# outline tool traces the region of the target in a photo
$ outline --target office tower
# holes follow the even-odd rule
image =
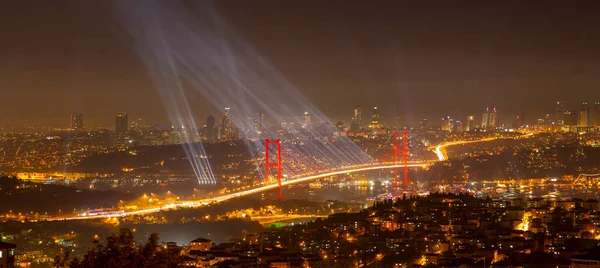
[[[226,139],[232,139],[233,137],[233,123],[230,114],[230,108],[225,108],[225,112],[224,116],[222,120],[222,132]]]
[[[497,112],[495,106],[491,112],[489,109],[489,107],[487,107],[485,112],[483,113],[482,120],[482,128],[485,129],[495,129],[497,126]]]
[[[474,116],[468,116],[467,119],[466,131],[474,131],[476,127],[475,126],[475,121]]]
[[[377,107],[373,107],[371,118],[371,128],[375,130],[379,128],[379,123],[380,117],[379,112]]]
[[[578,125],[578,111],[576,110],[566,110],[564,114],[564,125],[567,126],[574,126]]]
[[[600,126],[600,102],[595,102],[594,107],[594,111],[593,115],[594,119],[594,126]]]
[[[496,107],[494,107],[492,112],[489,115],[489,127],[494,129],[497,128],[497,114]]]
[[[482,118],[482,122],[481,127],[482,129],[486,129],[490,127],[489,123],[489,119],[490,115],[489,107],[487,107],[485,112],[483,113]]]
[[[423,118],[420,122],[420,126],[421,130],[425,130],[429,128],[427,119],[425,118]]]
[[[352,122],[357,123],[359,126],[362,122],[362,108],[358,105],[354,108],[353,113]]]
[[[259,111],[255,114],[254,119],[254,127],[258,134],[262,133],[266,127],[265,118],[265,114],[261,111]]]
[[[543,118],[542,122],[542,126],[548,128],[550,128],[552,125],[552,119],[550,114],[546,114]]]
[[[116,117],[115,118],[115,129],[116,133],[120,134],[127,133],[128,131],[128,114],[126,113],[117,113]]]
[[[590,123],[590,108],[587,102],[584,102],[579,113],[579,121],[578,126],[585,127],[590,126],[589,121]]]
[[[455,122],[452,128],[452,132],[462,132],[464,131],[464,127],[462,123],[463,122],[459,120],[455,120]]]
[[[216,131],[215,126],[216,120],[214,116],[212,115],[211,115],[207,117],[206,124],[206,129],[207,141],[210,142],[214,142],[215,140],[216,133],[214,132]]]
[[[303,128],[309,128],[311,124],[311,117],[309,113],[310,112],[304,112],[303,124]]]
[[[523,128],[525,126],[524,121],[523,113],[522,112],[518,112],[516,118],[516,123],[515,128]],[[563,117],[564,119],[564,114]]]
[[[554,121],[555,125],[559,126],[563,126],[564,124],[564,117],[566,109],[565,104],[562,102],[557,102],[556,105],[555,110]]]
[[[351,126],[351,130],[356,132],[357,131],[361,128],[362,124],[362,108],[358,105],[354,108],[353,113]]]
[[[71,113],[70,116],[70,130],[82,130],[83,128],[83,115],[79,113]]]
[[[441,123],[441,129],[442,131],[446,131],[451,132],[452,130],[453,125],[451,121],[453,120],[448,116],[447,117],[443,117]]]

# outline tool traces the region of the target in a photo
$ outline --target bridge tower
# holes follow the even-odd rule
[[[279,139],[275,140],[271,140],[267,139],[265,145],[265,183],[268,184],[269,182],[269,171],[270,167],[276,167],[277,171],[277,181],[279,188],[279,200],[282,201],[281,178],[281,140]],[[269,155],[269,144],[273,144],[277,146],[277,160],[274,162],[270,162]]]
[[[399,140],[399,133],[397,130],[394,134],[394,144],[393,142],[394,148],[393,147],[394,155],[394,165],[398,164],[398,160],[400,152],[404,153],[403,154],[404,174],[403,185],[406,187],[409,183],[408,178],[408,174],[407,151],[407,139],[408,134],[407,130],[403,130],[403,150],[400,149]],[[398,187],[398,170],[396,167],[394,170],[394,187]]]

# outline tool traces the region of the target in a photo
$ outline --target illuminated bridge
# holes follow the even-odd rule
[[[316,174],[310,174],[291,179],[286,181],[280,180],[274,183],[265,182],[265,185],[250,189],[195,201],[183,201],[156,207],[131,211],[123,211],[92,215],[86,214],[70,217],[57,217],[46,220],[74,220],[95,219],[110,218],[153,213],[181,208],[195,208],[232,199],[256,194],[277,189],[286,186],[309,182],[315,180],[338,175],[353,173],[392,169],[396,170],[402,168],[424,168],[438,161],[444,161],[448,158],[444,149],[450,146],[481,142],[491,141],[501,139],[515,139],[532,136],[529,134],[527,135],[512,137],[501,137],[487,138],[475,140],[446,142],[430,148],[438,155],[438,160],[400,163],[396,162],[367,164],[350,166],[335,170],[331,170]]]
[[[156,213],[162,211],[181,208],[192,208],[201,207],[213,203],[221,202],[240,197],[252,195],[272,190],[279,189],[278,183],[274,183],[247,190],[195,201],[184,201],[170,204],[159,207],[130,211],[117,212],[109,214],[93,215],[82,214],[74,217],[61,217],[51,218],[47,220],[72,220],[95,219],[119,217],[152,213]],[[337,175],[352,173],[391,169],[405,168],[404,164],[384,164],[368,164],[349,167],[334,171],[313,175],[302,177],[296,179],[285,181],[281,181],[281,186],[285,186],[308,182],[319,179]],[[407,163],[406,167],[415,168],[424,168],[434,162],[429,161],[427,162],[415,162]]]

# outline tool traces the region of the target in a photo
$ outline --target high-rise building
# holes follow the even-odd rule
[[[489,126],[494,129],[497,128],[497,111],[495,106],[490,114],[489,119]]]
[[[486,129],[490,127],[489,124],[489,120],[490,114],[489,107],[487,107],[485,112],[483,113],[482,118],[482,122],[481,127],[482,129]]]
[[[115,118],[115,129],[116,133],[120,134],[127,133],[128,131],[128,114],[126,113],[117,113],[116,117]]]
[[[591,116],[590,112],[590,108],[587,102],[584,102],[579,113],[579,119],[578,126],[585,127],[590,126],[590,122]]]
[[[452,121],[453,121],[451,117],[450,119],[450,116],[446,116],[448,117],[443,117],[441,123],[441,130],[444,131],[449,131],[449,132],[453,131],[453,125],[454,125]]]
[[[262,133],[266,127],[266,119],[265,115],[262,111],[258,111],[255,115],[254,120],[254,127],[258,134]]]
[[[376,130],[379,128],[379,124],[380,116],[377,106],[373,107],[371,118],[371,123],[370,127],[374,130]]]
[[[564,103],[559,101],[559,102],[556,103],[555,112],[553,120],[555,125],[559,126],[563,126],[564,124],[564,117],[566,109],[566,107]]]
[[[230,108],[226,107],[228,108],[225,108],[225,112],[224,116],[222,120],[222,131],[226,139],[232,139],[233,137],[233,123],[230,114]]]
[[[357,131],[361,128],[362,124],[362,108],[358,105],[354,108],[353,113],[351,126],[351,130],[356,132]]]
[[[303,124],[303,128],[310,128],[311,124],[311,117],[309,113],[310,112],[305,111],[304,113],[303,122],[304,120]]]
[[[83,115],[80,113],[71,113],[70,116],[70,130],[82,130],[83,128]]]
[[[429,127],[428,122],[426,118],[423,118],[420,122],[420,126],[421,130],[427,130]]]
[[[466,131],[474,131],[476,127],[475,124],[475,120],[474,116],[468,116],[467,119]]]
[[[482,125],[481,125],[483,129],[495,129],[497,126],[497,112],[495,106],[491,112],[489,109],[489,107],[487,107],[485,112],[483,113],[482,120]]]
[[[566,110],[564,114],[564,126],[574,126],[578,125],[578,111],[576,110]]]
[[[464,127],[462,121],[458,120],[455,120],[455,121],[452,127],[452,132],[460,132],[464,131]]]
[[[523,128],[525,126],[524,121],[523,113],[522,112],[518,112],[516,117],[516,121],[515,128]],[[564,116],[563,117],[564,119]]]
[[[594,126],[600,126],[600,102],[595,102],[594,107],[593,118],[594,116]]]
[[[214,116],[212,115],[211,115],[207,117],[206,124],[206,133],[207,141],[210,142],[214,142],[216,137],[216,130],[215,126],[216,120]]]

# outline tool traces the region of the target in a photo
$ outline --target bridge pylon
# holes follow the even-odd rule
[[[399,154],[402,152],[403,156],[404,172],[403,184],[405,187],[409,185],[408,177],[407,144],[408,134],[407,130],[403,130],[403,149],[400,149],[399,140],[400,133],[397,131],[394,132],[393,151],[394,155],[394,164],[397,165],[398,163]],[[398,168],[394,168],[394,187],[398,187]]]
[[[267,139],[265,145],[265,183],[268,184],[269,182],[269,171],[270,167],[276,167],[277,171],[277,181],[279,188],[279,197],[280,203],[282,200],[281,177],[281,140],[279,139],[275,140],[271,140]],[[276,161],[272,162],[269,158],[269,148],[270,144],[273,144],[277,146],[277,157]]]

